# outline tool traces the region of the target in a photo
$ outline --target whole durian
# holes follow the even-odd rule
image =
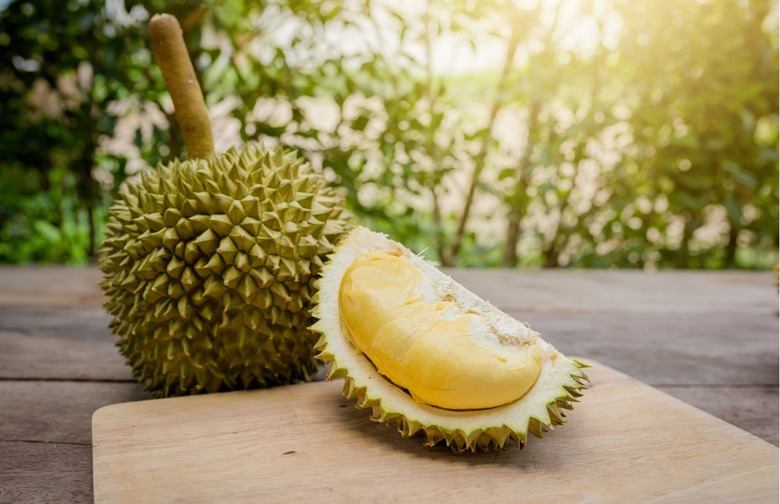
[[[156,397],[268,386],[307,380],[317,370],[312,348],[316,338],[310,329],[314,282],[335,241],[349,226],[342,199],[312,167],[290,150],[252,145],[215,156],[207,112],[175,19],[170,16],[154,16],[152,40],[176,108],[191,158],[143,171],[135,182],[129,183],[110,208],[100,258],[107,311],[114,317],[110,326],[118,337],[118,347],[140,383]]]
[[[372,420],[396,426],[403,436],[422,435],[426,446],[444,442],[456,452],[500,449],[510,442],[523,447],[530,432],[540,438],[547,429],[564,422],[563,409],[570,409],[585,387],[584,365],[559,353],[537,333],[476,296],[429,263],[388,237],[357,226],[341,242],[323,269],[314,313],[318,321],[312,328],[322,335],[316,346],[320,358],[329,363],[328,378],[344,378],[344,395],[357,399],[357,408],[370,408]]]
[[[307,379],[315,370],[312,347],[316,339],[309,329],[315,279],[334,241],[347,227],[341,199],[312,168],[292,152],[252,145],[240,150],[232,149],[221,156],[173,163],[142,172],[140,180],[127,186],[110,210],[100,261],[105,274],[102,287],[109,299],[105,307],[114,318],[110,326],[119,337],[118,347],[145,388],[160,396],[272,385]]]

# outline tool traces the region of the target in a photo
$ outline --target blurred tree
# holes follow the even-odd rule
[[[0,221],[0,262],[81,261],[94,257],[106,206],[126,178],[146,166],[186,155],[163,82],[147,47],[146,22],[154,12],[167,11],[179,18],[217,130],[217,145],[252,141],[294,146],[345,191],[356,221],[385,232],[447,265],[630,267],[764,267],[777,256],[777,29],[770,1],[631,2],[627,0],[396,2],[384,0],[123,0],[13,1],[0,4]],[[453,48],[452,58],[487,47],[499,47],[501,68],[453,74],[439,58],[443,40]]]
[[[616,1],[624,26],[616,54],[626,74],[625,90],[620,100],[631,107],[629,122],[633,146],[626,153],[624,172],[617,182],[613,223],[624,231],[624,241],[637,244],[629,262],[638,265],[647,259],[641,255],[655,250],[660,264],[678,267],[737,267],[740,247],[778,248],[778,221],[777,202],[778,176],[777,127],[778,95],[777,32],[776,25],[767,32],[765,24],[774,21],[769,0],[684,2],[665,0],[651,3]],[[717,246],[704,250],[695,237],[707,231],[717,234]],[[715,219],[722,220],[724,225],[716,229]]]

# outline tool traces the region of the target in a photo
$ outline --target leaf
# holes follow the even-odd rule
[[[33,228],[35,229],[36,233],[47,241],[53,244],[58,243],[60,240],[61,234],[59,229],[48,221],[40,220],[36,220],[33,224]]]
[[[725,171],[731,175],[735,182],[751,189],[754,189],[758,187],[759,183],[757,179],[753,174],[736,163],[728,160],[722,160],[721,165]]]
[[[688,193],[679,191],[675,191],[668,195],[669,200],[672,205],[683,210],[698,211],[704,208],[704,203],[697,198]]]
[[[513,167],[507,167],[500,170],[498,175],[498,179],[501,180],[509,179],[510,178],[514,178],[515,174],[515,168]]]

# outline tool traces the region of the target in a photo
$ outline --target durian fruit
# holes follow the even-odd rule
[[[118,347],[146,389],[162,396],[273,385],[307,379],[317,370],[312,351],[316,338],[309,329],[314,281],[333,243],[347,226],[341,199],[312,168],[293,152],[252,145],[211,158],[173,162],[142,173],[139,181],[128,186],[109,211],[100,263],[105,274],[102,288],[109,298],[105,308],[114,317],[110,327],[119,336]]]
[[[181,68],[165,75],[192,158],[143,171],[137,181],[128,184],[110,209],[99,259],[104,278],[101,285],[108,298],[105,307],[113,317],[110,327],[118,337],[117,345],[140,383],[156,397],[269,386],[307,380],[318,368],[312,352],[316,337],[310,329],[314,282],[336,239],[348,228],[348,218],[343,209],[343,197],[328,185],[323,176],[292,151],[251,145],[215,156],[207,113],[175,17],[154,16],[152,38],[167,56],[155,50],[161,64]]]
[[[328,379],[343,378],[345,397],[357,399],[357,407],[371,409],[370,419],[395,426],[403,436],[420,435],[428,447],[443,442],[457,452],[502,449],[507,443],[525,446],[529,432],[539,437],[550,428],[564,423],[564,411],[577,401],[587,380],[582,363],[562,355],[528,326],[509,317],[397,242],[362,227],[356,227],[343,238],[323,269],[314,313],[318,321],[312,328],[322,335],[315,348],[320,358],[329,363]]]

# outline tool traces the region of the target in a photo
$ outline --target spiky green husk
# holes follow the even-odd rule
[[[129,184],[109,210],[105,241],[100,252],[100,266],[105,275],[101,286],[108,299],[104,307],[113,317],[110,327],[118,337],[117,345],[141,384],[156,397],[269,386],[307,380],[317,369],[311,350],[316,338],[310,330],[314,283],[334,242],[349,226],[341,196],[328,186],[325,180],[293,152],[252,145],[214,157],[173,163],[142,172],[139,180]]]
[[[355,258],[365,252],[379,250],[390,252],[401,252],[401,256],[432,278],[482,310],[495,310],[433,266],[383,235],[358,227],[343,239],[323,270],[314,313],[318,321],[313,327],[321,336],[315,347],[319,358],[328,363],[328,379],[344,378],[344,396],[356,400],[356,407],[371,409],[370,419],[396,427],[403,436],[421,435],[428,446],[444,443],[457,452],[494,451],[513,443],[521,448],[528,442],[528,432],[540,438],[546,431],[565,422],[564,410],[571,410],[573,402],[577,402],[587,381],[583,364],[560,354],[548,343],[544,342],[543,368],[533,387],[517,401],[499,407],[473,411],[455,411],[438,408],[417,402],[405,391],[397,387],[381,375],[368,358],[356,350],[344,335],[339,321],[338,290],[344,273]]]

